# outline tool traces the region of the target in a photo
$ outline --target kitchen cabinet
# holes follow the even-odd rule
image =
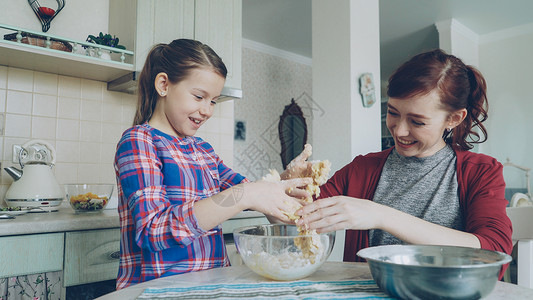
[[[137,73],[141,71],[147,56],[153,45],[160,43],[168,43],[175,39],[185,38],[198,40],[210,46],[223,60],[228,70],[225,88],[241,89],[242,0],[164,0],[136,1],[135,5],[131,5],[132,0],[117,0],[110,2],[110,16],[117,16],[114,18],[110,18],[109,31],[119,36],[127,48],[132,47],[135,53],[134,64]],[[136,87],[135,82],[137,74],[132,74],[109,84],[108,89],[132,92]]]
[[[36,234],[0,237],[0,257],[2,257],[2,264],[0,264],[0,278],[57,271],[63,270],[63,287],[67,287],[82,284],[115,279],[118,273],[120,251],[120,230],[116,229],[110,229],[79,231],[60,233]]]
[[[0,265],[0,278],[7,277],[12,277],[21,275],[57,271],[63,270],[63,260],[64,238],[63,233],[50,233],[48,234],[42,234],[0,237],[0,255],[2,262]]]
[[[215,51],[223,60],[228,70],[226,82],[226,86],[232,88],[241,89],[242,31],[242,0],[222,0],[224,1],[197,0],[195,12],[195,27],[194,38],[212,47]]]
[[[108,229],[84,231],[70,232],[65,233],[64,279],[63,285],[66,287],[76,285],[106,280],[116,279],[118,272],[120,253],[120,230],[118,229]]]

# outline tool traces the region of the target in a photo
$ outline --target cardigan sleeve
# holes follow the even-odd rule
[[[466,232],[472,233],[479,239],[482,249],[504,252],[510,254],[512,250],[512,224],[506,213],[506,208],[509,202],[504,198],[505,190],[505,182],[503,176],[503,166],[495,159],[485,155],[469,153],[464,159],[458,168],[458,179],[460,186],[460,193],[463,209],[465,216],[465,228]],[[462,156],[458,155],[458,159]]]

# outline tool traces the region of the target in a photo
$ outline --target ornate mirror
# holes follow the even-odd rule
[[[292,97],[291,102],[292,103],[284,107],[283,113],[280,118],[279,127],[278,126],[281,145],[281,157],[284,170],[288,163],[299,154],[301,153],[307,141],[307,125],[301,109]]]

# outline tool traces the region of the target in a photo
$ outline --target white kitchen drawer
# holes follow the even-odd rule
[[[64,246],[63,237],[63,233],[53,233],[49,234],[38,234],[0,237],[0,278],[7,277],[45,272],[60,271],[63,265],[63,252]]]
[[[112,279],[116,279],[118,273],[118,269],[120,252],[120,229],[104,229],[98,230],[71,232],[66,232],[65,249],[64,278],[64,286],[66,287],[75,285]]]

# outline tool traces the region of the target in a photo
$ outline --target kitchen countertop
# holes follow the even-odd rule
[[[256,274],[247,267],[245,265],[211,269],[204,271],[194,272],[160,278],[135,285],[103,296],[96,300],[107,300],[122,299],[120,300],[134,299],[140,295],[146,288],[181,287],[190,287],[206,285],[219,284],[225,285],[230,284],[242,284],[266,282],[276,282],[264,278]],[[372,278],[370,271],[366,263],[338,262],[325,262],[318,271],[303,280],[308,281],[332,281],[355,280],[371,280]],[[485,298],[485,300],[494,299],[533,299],[533,290],[512,284],[498,281],[492,293]]]
[[[66,202],[59,206],[58,211],[50,212],[31,212],[21,215],[17,215],[15,219],[0,219],[0,236],[8,236],[30,234],[61,232],[72,231],[101,229],[116,228],[120,227],[118,212],[116,208],[105,209],[101,212],[76,214]],[[247,219],[250,218],[265,217],[261,213],[253,211],[244,211],[229,220]]]
[[[118,228],[120,227],[117,209],[105,209],[101,212],[75,214],[74,210],[68,205],[63,204],[59,206],[58,211],[48,212],[31,212],[21,215],[17,215],[15,219],[0,219],[0,236],[6,236],[32,234],[60,232],[86,230],[113,228]]]

